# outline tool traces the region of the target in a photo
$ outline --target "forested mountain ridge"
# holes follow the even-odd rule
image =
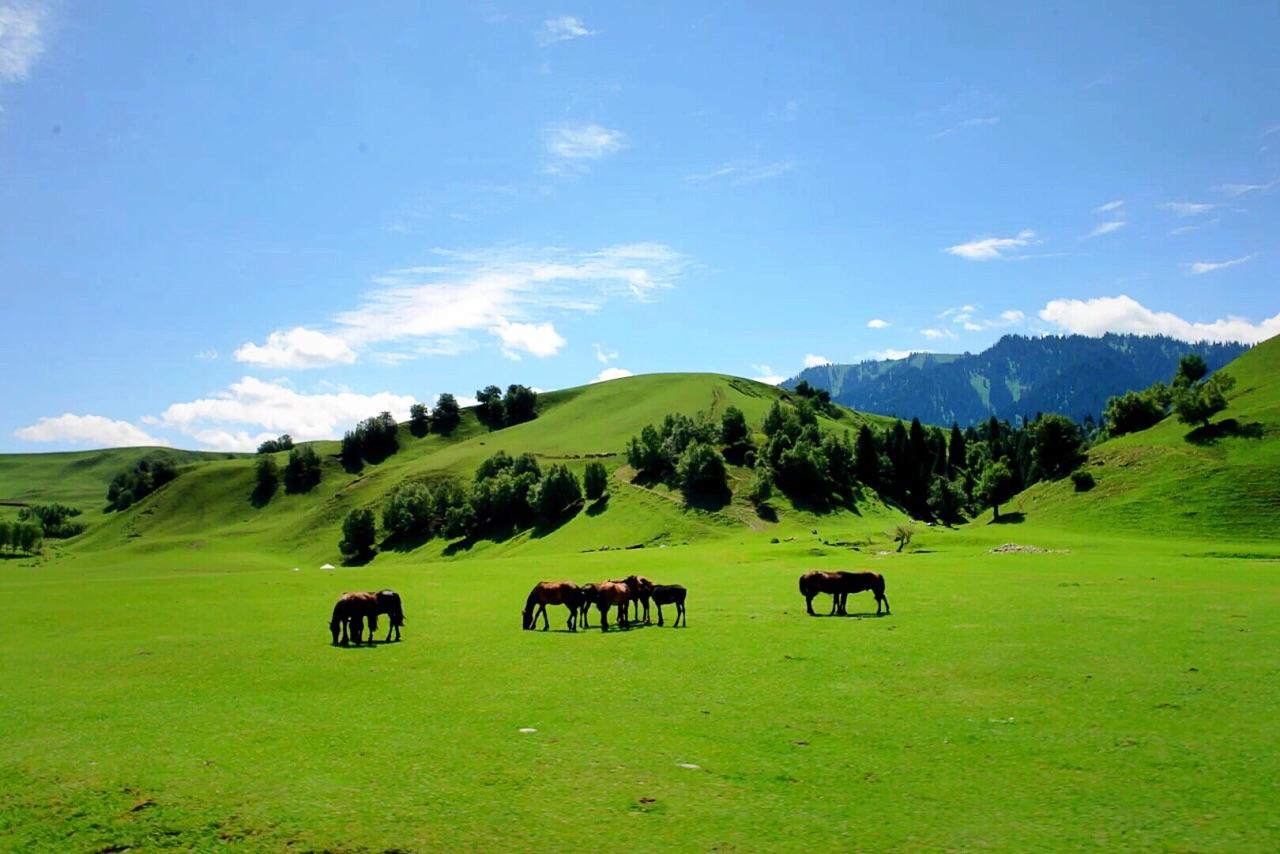
[[[916,354],[904,359],[809,367],[782,385],[792,389],[800,380],[829,391],[834,401],[856,410],[905,418],[918,417],[925,423],[972,425],[993,416],[1013,422],[1020,417],[1032,418],[1039,412],[1057,412],[1078,420],[1099,418],[1109,397],[1147,387],[1157,381],[1168,381],[1177,368],[1178,360],[1187,353],[1199,353],[1212,372],[1249,349],[1240,343],[1189,343],[1164,336],[1108,334],[1097,338],[1078,335],[1034,337],[1007,335],[979,354]]]

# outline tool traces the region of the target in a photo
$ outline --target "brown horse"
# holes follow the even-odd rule
[[[816,615],[812,607],[812,600],[818,593],[829,593],[833,597],[831,614],[847,615],[846,607],[847,595],[869,590],[875,595],[877,606],[877,615],[881,615],[881,604],[885,613],[890,613],[889,604],[885,592],[885,582],[880,574],[868,571],[854,572],[827,572],[811,571],[803,574],[799,581],[800,592],[806,599],[806,607],[809,615]]]
[[[657,608],[659,618],[658,623],[660,627],[664,625],[662,610],[662,604],[675,604],[677,611],[677,617],[672,627],[679,627],[683,617],[685,627],[687,628],[687,617],[685,609],[686,589],[681,585],[654,585],[651,592],[652,599]]]
[[[370,640],[372,644],[372,633],[377,629],[377,615],[382,614],[388,615],[390,625],[384,642],[390,642],[393,630],[398,643],[401,639],[400,630],[405,621],[400,596],[394,590],[384,589],[376,592],[376,610],[369,615]]]
[[[582,596],[579,606],[579,624],[584,628],[590,628],[589,623],[589,616],[590,610],[596,600],[597,584],[589,584],[579,586]]]
[[[624,579],[614,580],[614,583],[626,584],[632,592],[632,599],[636,621],[640,618],[641,605],[643,605],[643,619],[646,624],[650,624],[650,604],[654,583],[649,579],[643,576],[631,575]]]
[[[376,627],[376,616],[378,605],[377,594],[372,592],[348,592],[342,594],[335,604],[329,626],[331,632],[333,645],[347,646],[349,642],[360,645],[363,633],[364,620],[368,617],[370,621],[370,644],[373,640],[373,632]]]
[[[576,631],[576,621],[583,598],[582,590],[574,583],[566,581],[553,582],[543,581],[535,585],[527,598],[525,607],[522,613],[522,627],[526,630],[532,629],[540,612],[544,623],[543,631],[548,631],[549,625],[546,610],[546,605],[564,605],[568,608],[569,614],[567,625],[569,631]]]
[[[601,618],[601,627],[604,632],[608,632],[608,609],[613,606],[617,607],[617,620],[619,627],[629,629],[628,609],[632,596],[632,590],[626,583],[607,581],[596,585],[596,602]]]

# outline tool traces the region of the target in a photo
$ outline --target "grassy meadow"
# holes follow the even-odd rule
[[[1189,445],[1171,422],[1093,450],[1096,489],[1076,494],[1064,483],[1037,486],[1008,504],[1009,522],[991,525],[989,513],[957,530],[917,525],[914,541],[898,554],[886,532],[905,517],[869,495],[854,512],[813,515],[778,499],[779,521],[762,520],[736,498],[724,507],[686,509],[674,494],[630,484],[621,453],[626,437],[670,411],[716,413],[733,402],[756,424],[778,390],[713,375],[641,377],[553,394],[536,422],[486,434],[469,417],[455,438],[406,439],[402,452],[353,476],[328,459],[317,492],[251,506],[252,460],[191,461],[179,478],[123,514],[85,503],[86,534],[50,545],[43,557],[0,559],[0,734],[0,849],[67,851],[258,849],[311,851],[542,850],[599,845],[644,850],[1000,850],[1114,848],[1195,851],[1274,851],[1280,841],[1280,739],[1273,720],[1280,703],[1280,508],[1270,502],[1277,413],[1267,379],[1277,346],[1251,350],[1229,412],[1261,434]],[[330,570],[342,517],[354,506],[376,507],[406,477],[464,476],[498,447],[580,467],[600,453],[612,474],[608,504],[559,528],[451,549],[439,541],[390,547],[367,565]],[[564,609],[549,608],[553,631],[520,632],[517,612],[538,579],[600,580],[636,573],[689,587],[688,629],[646,628],[564,632]],[[406,605],[405,641],[352,650],[329,646],[328,611],[342,590],[397,588]],[[876,618],[870,593],[850,598],[850,618],[806,617],[796,578],[807,569],[859,569],[884,573],[893,615]],[[54,462],[34,457],[0,459],[1,498],[47,495],[27,482]],[[1245,473],[1246,496],[1220,508],[1222,469]],[[94,501],[91,477],[77,487]]]

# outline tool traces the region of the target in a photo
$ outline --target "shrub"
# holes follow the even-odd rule
[[[291,450],[294,446],[293,440],[289,434],[284,434],[276,439],[265,441],[258,446],[257,451],[258,454],[265,454]]]
[[[1076,492],[1086,492],[1093,488],[1096,484],[1095,479],[1091,472],[1081,469],[1073,472],[1070,476],[1075,488]]]
[[[758,507],[769,501],[773,494],[773,481],[767,467],[757,467],[748,494],[749,500]]]
[[[687,497],[695,494],[720,495],[727,490],[727,481],[724,457],[711,445],[696,441],[686,448],[677,465],[677,481],[680,488]]]
[[[308,445],[298,448],[294,448],[290,453],[283,475],[284,484],[287,493],[307,493],[321,481],[321,463],[313,448]]]
[[[451,394],[446,393],[439,395],[436,404],[429,417],[431,431],[441,435],[448,436],[454,431],[460,422],[461,416],[460,408],[455,397]]]
[[[44,538],[67,538],[83,532],[85,525],[71,522],[68,520],[82,514],[81,509],[56,503],[48,505],[30,505],[19,510],[18,521],[30,521],[40,525]]]
[[[428,434],[430,426],[430,421],[427,408],[423,403],[413,403],[410,408],[410,413],[409,428],[412,435],[418,438],[422,438]]]
[[[254,503],[260,505],[267,503],[274,495],[279,485],[280,477],[279,467],[272,456],[266,455],[259,459],[256,466],[256,482],[252,497]]]
[[[118,473],[112,480],[107,493],[107,500],[110,509],[123,510],[145,497],[177,476],[176,469],[171,461],[162,457],[144,457],[131,469]]]
[[[583,479],[583,486],[586,498],[593,501],[598,499],[605,493],[608,483],[608,477],[607,472],[603,464],[599,462],[591,462],[585,467]]]
[[[557,464],[551,467],[536,489],[533,502],[539,515],[545,519],[554,520],[563,517],[582,500],[582,492],[577,479],[564,465]]]
[[[347,516],[343,525],[343,537],[339,544],[339,549],[344,556],[353,557],[358,557],[370,554],[376,539],[376,529],[373,511],[365,508],[352,510]]]

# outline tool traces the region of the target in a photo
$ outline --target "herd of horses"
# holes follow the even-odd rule
[[[535,585],[527,598],[522,615],[522,629],[529,630],[535,627],[538,615],[542,616],[544,632],[549,626],[546,610],[547,605],[564,605],[568,610],[567,628],[571,632],[575,631],[580,620],[583,628],[589,628],[589,615],[592,604],[599,610],[601,631],[608,632],[608,615],[610,608],[616,608],[616,621],[619,628],[629,629],[631,624],[630,609],[634,607],[636,620],[640,620],[643,608],[643,623],[650,624],[650,602],[657,606],[659,627],[664,625],[662,605],[675,605],[676,617],[672,627],[688,626],[685,606],[686,588],[679,584],[659,585],[642,576],[632,575],[624,579],[581,585],[566,581],[543,581]]]
[[[601,630],[607,633],[609,609],[616,609],[616,623],[620,628],[629,629],[634,618],[650,624],[650,603],[658,608],[658,626],[664,626],[662,605],[675,605],[677,615],[672,627],[688,626],[685,605],[687,589],[679,584],[659,585],[642,576],[632,575],[623,579],[580,585],[567,581],[543,581],[535,585],[527,598],[522,614],[522,629],[531,631],[541,615],[544,631],[548,631],[547,605],[562,605],[568,609],[567,629],[575,633],[579,624],[589,629],[589,615],[592,604],[599,610]],[[373,644],[379,615],[387,614],[390,624],[385,641],[400,640],[400,629],[405,621],[400,597],[394,590],[343,593],[335,605],[329,627],[334,645],[362,644],[366,622],[369,645]],[[799,591],[805,597],[807,614],[817,616],[812,606],[814,597],[822,593],[832,595],[831,615],[847,615],[847,597],[868,590],[875,596],[877,616],[890,613],[883,575],[873,572],[829,572],[809,571],[799,578]]]

